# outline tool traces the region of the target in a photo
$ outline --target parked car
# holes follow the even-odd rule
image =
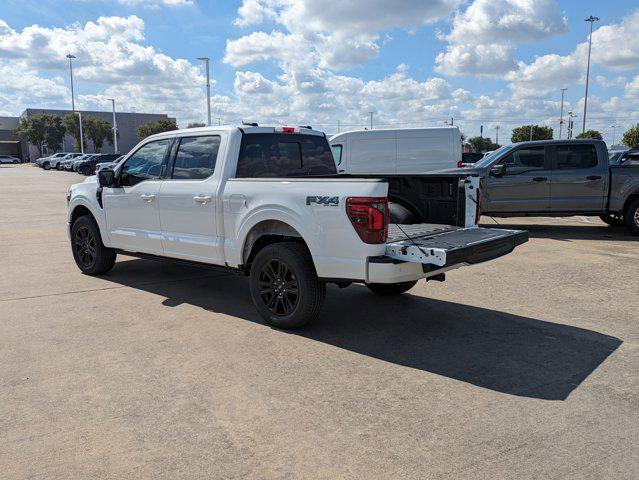
[[[503,147],[487,155],[468,171],[477,173],[482,179],[482,213],[498,217],[596,215],[610,225],[625,225],[633,232],[639,234],[639,165],[633,162],[611,163],[605,143],[594,139],[575,140],[538,141],[518,143]]]
[[[419,279],[444,280],[446,270],[493,259],[506,254],[529,238],[524,231],[481,228],[476,225],[479,178],[461,170],[438,178],[440,183],[452,180],[461,192],[446,221],[440,215],[435,222],[409,226],[389,226],[388,181],[372,177],[339,177],[325,134],[308,128],[289,127],[223,126],[170,131],[145,138],[113,169],[103,169],[82,183],[71,186],[68,195],[68,228],[73,256],[80,271],[94,276],[111,270],[119,252],[149,258],[165,258],[229,268],[250,276],[250,292],[258,313],[269,323],[280,328],[298,328],[317,317],[324,302],[327,282],[345,287],[354,282],[364,283],[373,293],[396,296],[412,288]],[[423,190],[424,200],[440,194]]]
[[[121,156],[116,159],[116,160],[108,162],[101,162],[96,164],[95,169],[96,172],[104,168],[113,168],[121,161],[125,158],[125,155],[121,155]]]
[[[61,170],[60,163],[66,160],[70,160],[74,159],[83,155],[82,153],[69,153],[63,157],[59,158],[52,158],[50,162],[51,168],[54,168],[58,170]]]
[[[613,165],[639,164],[639,149],[628,149],[628,150],[611,155],[609,162],[612,166]]]
[[[0,155],[0,164],[16,164],[20,163],[20,159],[16,157],[9,155]]]
[[[59,152],[49,156],[43,157],[36,160],[36,165],[37,165],[46,170],[49,170],[51,167],[51,162],[56,161],[64,157],[70,153],[68,152]]]
[[[340,133],[330,138],[331,147],[339,173],[348,174],[417,174],[458,167],[462,167],[461,136],[458,127],[434,127],[430,128],[362,130]]]
[[[68,156],[61,160],[58,166],[59,170],[71,170],[74,162],[78,161],[78,160],[87,158],[88,156],[92,154],[79,154],[81,155],[72,157]]]
[[[114,161],[122,155],[119,154],[100,154],[84,160],[78,164],[77,169],[78,173],[86,175],[91,175],[95,173],[97,163],[110,162]]]

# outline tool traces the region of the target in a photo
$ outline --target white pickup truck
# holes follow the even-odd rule
[[[432,211],[436,222],[408,225],[388,225],[388,179],[338,176],[327,139],[322,132],[300,127],[263,127],[255,126],[207,127],[167,132],[145,138],[115,168],[102,170],[82,183],[71,186],[68,193],[68,229],[74,259],[82,272],[92,275],[104,274],[113,267],[118,253],[146,258],[165,258],[234,269],[250,276],[251,296],[259,313],[268,323],[281,328],[300,327],[318,316],[324,301],[327,282],[345,286],[354,282],[363,283],[376,294],[400,294],[412,288],[419,279],[444,280],[445,271],[505,255],[529,238],[524,231],[478,228],[476,222],[479,209],[478,178],[462,173],[411,178],[421,193],[425,210]]]

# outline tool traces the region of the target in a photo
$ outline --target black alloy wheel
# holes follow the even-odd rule
[[[94,265],[96,258],[96,241],[93,235],[87,226],[83,226],[76,230],[74,238],[74,246],[76,257],[85,268],[90,268]]]
[[[299,285],[294,272],[288,264],[279,259],[273,259],[263,265],[259,272],[259,292],[260,298],[268,310],[273,314],[279,316],[286,316],[291,314],[296,308],[299,298]]]

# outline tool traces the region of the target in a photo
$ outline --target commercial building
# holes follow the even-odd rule
[[[72,110],[52,109],[42,109],[28,108],[18,117],[0,117],[0,154],[10,154],[26,160],[28,158],[35,161],[39,156],[39,148],[35,145],[29,145],[25,142],[20,140],[13,132],[20,120],[39,114],[46,114],[62,116],[72,113]],[[168,120],[175,120],[165,114],[142,113],[132,112],[116,112],[116,118],[118,133],[118,151],[125,154],[140,141],[137,132],[138,126],[163,119]],[[98,111],[75,110],[85,116],[93,116],[105,120],[112,126],[112,112]],[[66,135],[62,147],[62,151],[73,152],[77,150],[74,137]],[[108,140],[103,143],[101,153],[114,153],[114,146]],[[93,146],[91,141],[86,141],[85,146],[85,153],[93,153]],[[53,149],[45,148],[45,153],[53,153]]]

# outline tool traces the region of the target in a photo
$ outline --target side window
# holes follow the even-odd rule
[[[200,137],[185,137],[181,139],[178,147],[173,168],[172,179],[205,179],[212,175],[214,171],[221,140],[221,136],[204,136]]]
[[[545,147],[541,146],[539,147],[532,147],[517,149],[499,162],[507,167],[505,175],[515,175],[534,170],[544,170]]]
[[[336,165],[341,165],[342,161],[342,145],[333,145],[332,144],[331,149]]]
[[[557,169],[586,169],[595,167],[597,164],[597,156],[595,146],[587,144],[577,144],[573,145],[557,146]]]
[[[132,186],[145,180],[154,179],[159,178],[167,146],[170,142],[169,138],[148,143],[143,146],[127,159],[122,168],[120,178],[120,186]]]

